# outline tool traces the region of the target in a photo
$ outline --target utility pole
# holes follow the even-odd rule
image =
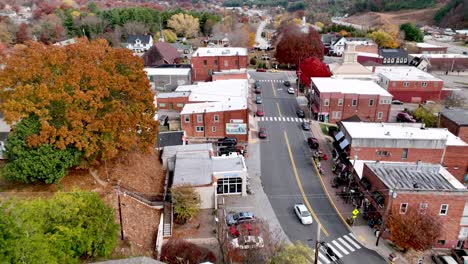
[[[120,228],[121,240],[124,240],[124,233],[123,229],[122,212],[121,207],[120,192],[121,194],[120,187],[120,179],[118,182],[118,192],[117,190],[118,198],[118,208],[119,214]]]
[[[397,198],[396,197],[395,189],[393,188],[389,190],[389,194],[390,199],[389,201],[386,209],[384,215],[385,218],[382,218],[382,224],[379,231],[376,242],[376,246],[378,246],[380,238],[385,229],[385,226],[387,221],[387,217],[391,209],[393,201],[393,198]]]

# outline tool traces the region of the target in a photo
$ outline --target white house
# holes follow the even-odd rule
[[[127,41],[127,45],[126,47],[136,53],[139,53],[147,51],[153,46],[153,39],[151,35],[129,35]]]
[[[349,44],[353,44],[356,46],[372,46],[377,45],[371,39],[367,38],[354,38],[342,37],[333,42],[330,46],[329,53],[330,53],[337,56],[341,56],[345,50],[345,48],[346,44],[351,45]],[[355,50],[358,51],[358,49]]]

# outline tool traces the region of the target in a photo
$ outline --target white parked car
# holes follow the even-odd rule
[[[288,93],[290,94],[294,94],[295,93],[295,89],[293,87],[289,87],[288,89]]]
[[[231,245],[235,248],[244,249],[250,249],[263,248],[264,246],[263,238],[259,236],[240,236],[239,238],[235,238],[231,241]]]
[[[306,225],[314,223],[313,222],[313,220],[311,214],[308,210],[306,206],[302,203],[298,203],[294,205],[294,210],[296,214],[300,220],[302,224]]]

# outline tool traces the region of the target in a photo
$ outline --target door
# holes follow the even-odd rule
[[[173,110],[173,103],[169,103],[169,110]]]

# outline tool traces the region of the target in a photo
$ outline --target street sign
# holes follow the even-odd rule
[[[357,216],[359,214],[359,210],[358,209],[354,209],[352,212],[353,216]]]
[[[355,219],[357,218],[357,215],[353,215],[352,218]]]

